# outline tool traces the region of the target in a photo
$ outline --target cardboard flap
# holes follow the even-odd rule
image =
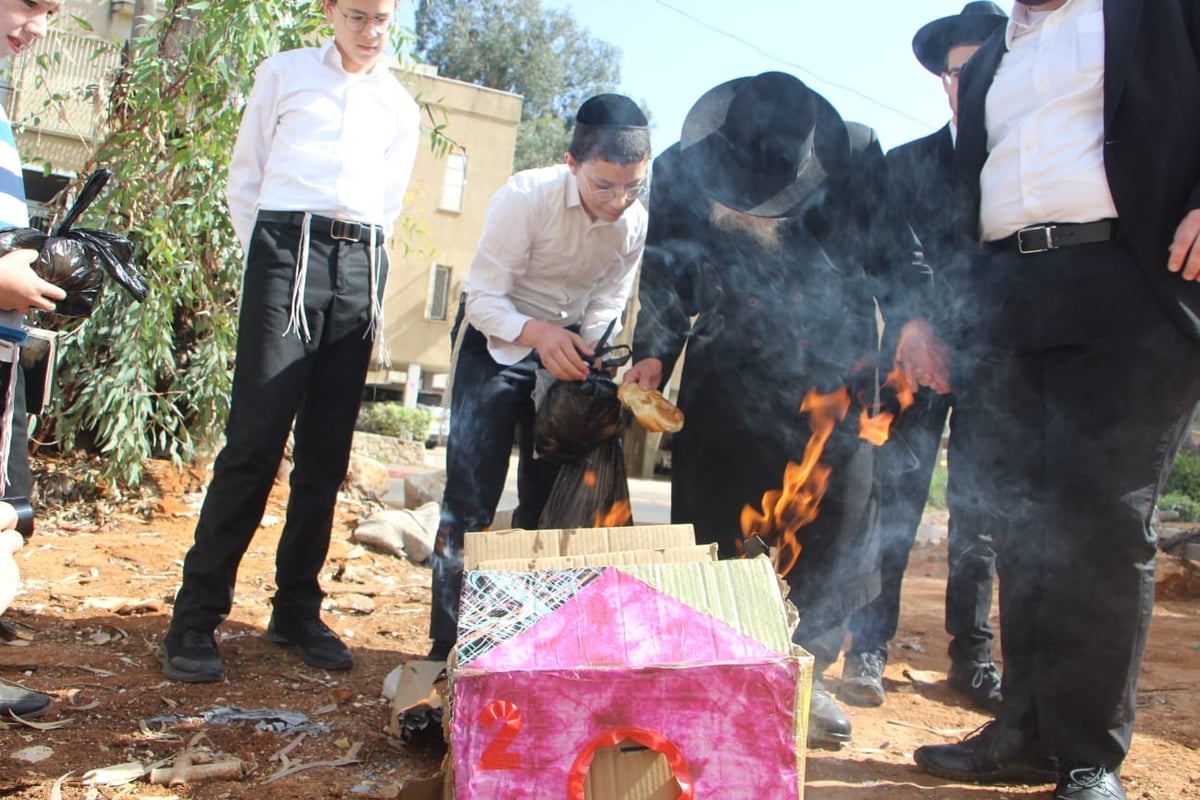
[[[468,571],[480,568],[481,563],[507,559],[528,559],[686,547],[695,546],[694,529],[689,525],[630,526],[607,528],[584,528],[553,530],[530,530],[518,529],[465,533],[464,568]]]

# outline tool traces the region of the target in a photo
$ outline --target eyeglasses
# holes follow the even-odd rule
[[[960,75],[962,67],[955,67],[946,69],[942,73],[942,79],[945,84],[948,85],[958,79]]]
[[[371,16],[357,11],[346,12],[342,10],[340,6],[336,6],[345,20],[347,27],[353,32],[362,32],[370,25],[371,29],[389,30],[394,22],[394,16],[384,14]]]
[[[596,188],[593,179],[580,171],[580,175],[585,179],[589,193],[594,200],[603,203],[610,202],[618,197],[624,201],[632,201],[647,196],[649,189],[645,183],[641,183],[634,187],[620,189],[609,187]]]

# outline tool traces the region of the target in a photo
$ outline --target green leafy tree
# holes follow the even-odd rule
[[[517,137],[514,166],[516,170],[559,163],[569,143],[569,131],[575,110],[587,96],[613,90],[619,83],[618,48],[592,37],[566,10],[545,10],[538,0],[419,0],[415,17],[416,57],[437,67],[442,76],[523,95],[524,101]]]
[[[38,436],[102,454],[106,476],[126,485],[138,481],[146,457],[189,461],[199,446],[213,442],[227,415],[242,268],[241,254],[227,214],[223,186],[244,103],[258,63],[271,54],[315,41],[329,33],[318,3],[313,0],[171,0],[161,18],[144,27],[144,35],[127,44],[127,55],[107,104],[107,133],[80,179],[100,164],[115,171],[111,187],[80,226],[126,232],[136,242],[138,266],[151,286],[147,300],[137,305],[114,284],[107,287],[90,320],[59,325],[72,328],[60,357],[56,403]],[[55,69],[52,56],[43,69]]]

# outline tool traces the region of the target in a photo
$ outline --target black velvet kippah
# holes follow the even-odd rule
[[[576,116],[576,123],[593,126],[610,126],[644,128],[648,126],[648,120],[638,106],[628,97],[617,94],[608,93],[594,96],[585,101],[580,107]]]

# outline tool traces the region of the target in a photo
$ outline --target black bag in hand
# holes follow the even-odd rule
[[[538,522],[538,529],[553,529],[633,526],[629,487],[621,437],[615,436],[597,446],[580,461],[563,465],[554,483]]]
[[[553,462],[564,464],[579,462],[599,445],[617,435],[620,427],[622,406],[617,396],[617,385],[605,372],[592,370],[586,379],[579,381],[557,380],[551,384],[536,411],[534,427],[534,443],[539,456]]]
[[[73,225],[98,195],[111,176],[111,170],[101,169],[93,173],[59,226],[51,236],[32,228],[15,228],[0,232],[0,255],[22,248],[38,250],[39,256],[31,266],[41,278],[67,292],[66,298],[57,302],[55,313],[63,316],[82,317],[90,315],[102,289],[106,273],[140,302],[146,297],[148,290],[146,282],[136,268],[133,257],[134,247],[127,238],[106,231],[91,229],[72,229]]]

